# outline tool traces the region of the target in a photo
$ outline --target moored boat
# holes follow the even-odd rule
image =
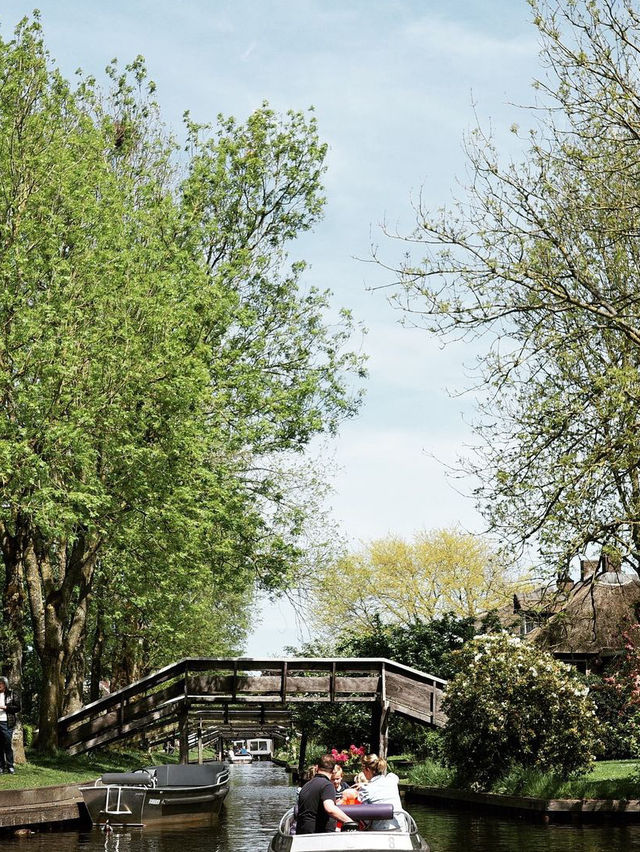
[[[340,831],[299,835],[295,833],[295,808],[289,809],[282,818],[277,831],[270,843],[269,852],[345,852],[345,850],[358,850],[358,852],[371,852],[375,850],[403,850],[414,852],[429,852],[429,846],[419,833],[414,820],[405,810],[394,812],[392,804],[361,804],[350,806],[341,806],[341,810],[353,819],[353,823],[345,824]],[[372,830],[368,825],[375,820],[388,820],[394,817],[401,827],[382,830]]]
[[[216,762],[202,765],[189,765],[173,764],[153,766],[127,773],[105,773],[92,785],[79,788],[93,824],[99,825],[124,826],[152,826],[170,823],[209,823],[217,818],[229,789],[229,772],[227,764]]]

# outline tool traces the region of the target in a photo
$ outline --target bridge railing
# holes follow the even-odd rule
[[[251,718],[261,724],[281,724],[285,705],[296,702],[387,702],[391,710],[426,723],[440,725],[445,720],[440,710],[440,701],[445,681],[385,659],[369,658],[292,658],[283,660],[188,658],[167,667],[58,720],[59,744],[74,754],[177,722],[183,723],[189,715],[227,725],[235,718],[246,723]]]

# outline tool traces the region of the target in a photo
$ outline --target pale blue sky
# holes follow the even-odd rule
[[[336,306],[347,306],[370,329],[363,346],[370,356],[366,401],[359,417],[345,425],[334,447],[338,469],[332,503],[334,515],[353,542],[393,532],[408,535],[417,530],[459,524],[474,530],[481,526],[470,501],[458,494],[433,456],[452,462],[470,435],[464,420],[472,417],[472,402],[450,397],[446,390],[463,386],[464,347],[443,350],[423,332],[403,329],[384,292],[367,289],[385,280],[380,270],[354,259],[368,257],[371,238],[383,246],[383,254],[391,260],[399,258],[402,247],[386,243],[378,228],[383,219],[405,231],[413,224],[410,200],[421,189],[431,207],[447,202],[457,177],[464,180],[463,134],[474,125],[474,111],[506,147],[512,144],[508,130],[514,121],[527,125],[527,118],[510,104],[531,102],[530,80],[537,74],[537,35],[530,21],[527,0],[164,0],[101,2],[93,0],[42,0],[38,4],[4,0],[0,13],[1,34],[6,39],[19,19],[38,5],[49,50],[67,77],[79,67],[98,76],[114,56],[124,64],[139,54],[145,56],[167,124],[179,133],[182,113],[188,108],[196,121],[213,121],[220,112],[243,119],[266,98],[276,110],[315,108],[321,135],[329,143],[326,215],[321,225],[294,248],[312,264],[306,280],[334,292]],[[248,645],[250,655],[276,654],[282,646],[297,641],[289,608],[274,606]]]

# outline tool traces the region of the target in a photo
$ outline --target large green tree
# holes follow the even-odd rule
[[[526,136],[513,127],[520,140],[522,157],[508,163],[482,131],[473,132],[467,146],[472,179],[462,200],[441,212],[421,208],[414,240],[427,253],[422,263],[406,262],[400,271],[400,300],[414,318],[445,338],[467,334],[489,345],[481,357],[485,383],[477,426],[478,453],[464,464],[479,480],[476,496],[494,531],[520,545],[535,540],[560,568],[575,554],[593,547],[615,549],[632,567],[640,567],[640,447],[638,423],[640,349],[638,212],[640,208],[638,173],[640,80],[640,18],[635,2],[577,1],[564,4],[532,0],[534,22],[540,32],[545,73],[536,86],[541,97],[534,129]]]
[[[315,222],[323,206],[321,183],[324,153],[313,118],[292,112],[281,118],[264,105],[243,124],[222,117],[214,128],[187,121],[186,154],[164,134],[141,59],[123,71],[110,67],[111,87],[105,94],[90,77],[72,87],[52,65],[36,19],[20,23],[12,40],[0,42],[0,241],[0,390],[3,404],[0,413],[0,533],[5,581],[4,624],[14,668],[19,669],[26,596],[42,675],[39,724],[41,748],[56,746],[56,718],[82,698],[88,632],[106,618],[116,625],[133,624],[132,643],[160,627],[168,610],[183,616],[181,651],[186,651],[189,618],[217,629],[216,601],[234,599],[234,624],[257,585],[274,591],[293,580],[305,521],[304,502],[292,503],[285,491],[280,456],[301,451],[315,433],[332,430],[357,407],[346,388],[345,375],[359,366],[345,348],[350,318],[330,330],[324,319],[328,296],[300,285],[304,265],[287,263],[285,244]],[[101,606],[93,615],[92,600],[100,576]]]

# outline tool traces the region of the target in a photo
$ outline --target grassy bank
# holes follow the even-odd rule
[[[54,755],[42,755],[34,751],[27,751],[27,763],[16,766],[15,775],[0,775],[0,790],[37,788],[45,786],[71,784],[92,781],[105,772],[127,771],[155,764],[179,762],[177,754],[167,756],[163,751],[152,752],[132,750],[104,750],[82,755],[71,756],[64,752],[59,752]],[[213,758],[214,754],[205,752],[205,758]],[[190,757],[194,761],[197,757],[195,752]]]
[[[493,784],[486,792],[508,795],[515,795],[549,799],[556,798],[640,799],[640,760],[625,760],[623,761],[601,761],[596,763],[590,772],[580,776],[566,780],[550,773],[518,769]],[[434,761],[429,760],[414,767],[408,774],[408,781],[419,786],[450,787],[462,786],[456,781],[454,772]]]

